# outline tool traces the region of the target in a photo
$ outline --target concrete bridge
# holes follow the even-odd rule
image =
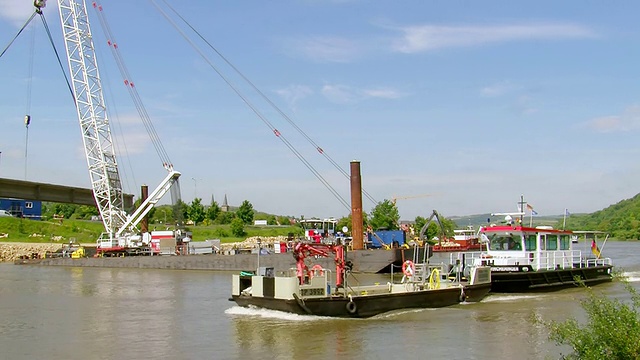
[[[92,189],[27,181],[11,179],[0,178],[0,198],[11,198],[27,200],[52,202],[59,203],[66,203],[80,205],[96,206]],[[133,208],[133,201],[134,195],[130,194],[124,194],[124,205],[125,209],[129,209]]]

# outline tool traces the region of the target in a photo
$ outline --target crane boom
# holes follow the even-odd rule
[[[98,240],[98,250],[105,248],[127,247],[134,243],[129,240],[135,237],[136,226],[177,180],[181,174],[171,166],[166,166],[169,173],[162,182],[142,204],[132,216],[128,216],[124,208],[124,194],[118,168],[98,67],[85,0],[58,0],[59,10],[73,91],[94,197],[106,231]],[[37,0],[33,3],[39,10],[46,5],[46,0]]]
[[[126,214],[124,208],[123,192],[104,100],[96,56],[87,12],[84,0],[58,0],[59,10],[72,85],[83,142],[91,184],[98,209],[102,217],[106,232],[112,235],[126,222]]]

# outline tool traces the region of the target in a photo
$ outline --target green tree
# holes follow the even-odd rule
[[[453,236],[454,232],[453,230],[457,228],[457,226],[455,222],[441,216],[435,217],[432,212],[431,221],[429,225],[425,231],[424,238],[430,240],[435,237],[442,238],[443,236],[448,237]],[[419,236],[420,232],[429,219],[420,216],[416,216],[415,221],[414,230],[417,236]],[[438,222],[441,221],[442,225]]]
[[[163,223],[161,224],[169,223],[169,224],[174,222],[173,215],[173,210],[172,206],[168,205],[163,205],[154,208],[154,211],[149,213],[149,222],[152,223]]]
[[[65,219],[70,219],[74,214],[76,210],[77,206],[78,205],[67,204],[57,203],[53,205],[53,213],[59,215],[63,215]]]
[[[172,206],[172,218],[176,224],[183,224],[185,217],[186,219],[188,205],[181,200],[179,200],[176,204]]]
[[[75,213],[77,218],[80,219],[91,219],[92,216],[95,216],[99,215],[98,210],[96,206],[91,206],[81,205],[76,208]]]
[[[622,281],[626,290],[631,294],[631,304],[624,303],[618,299],[609,298],[602,294],[596,294],[591,288],[587,289],[588,293],[587,298],[581,301],[581,306],[587,312],[588,322],[581,325],[574,317],[563,322],[551,321],[546,322],[538,317],[536,321],[544,323],[550,331],[549,339],[560,345],[570,345],[574,352],[562,358],[567,359],[596,360],[605,359],[640,359],[640,297],[635,289],[630,285],[628,281],[618,276],[618,280]]]
[[[221,211],[216,219],[216,222],[219,224],[230,224],[235,217],[235,213],[231,212],[223,212]]]
[[[287,226],[291,225],[291,218],[287,216],[277,216],[277,221],[279,225]]]
[[[371,212],[371,217],[369,223],[374,230],[384,228],[388,230],[398,230],[398,224],[400,217],[397,207],[389,200],[385,199],[374,207]]]
[[[231,222],[230,227],[230,229],[233,235],[237,237],[241,237],[245,235],[244,227],[244,223],[239,217],[235,217]]]
[[[206,215],[205,209],[201,202],[201,198],[195,198],[187,209],[188,217],[190,220],[194,222],[194,225],[200,223],[205,219]]]
[[[248,200],[244,200],[236,212],[236,216],[245,224],[251,224],[253,223],[254,215],[254,211],[253,206]]]
[[[219,215],[221,211],[220,207],[216,201],[212,201],[211,205],[207,208],[206,215],[207,219],[209,219],[213,221],[215,221]]]

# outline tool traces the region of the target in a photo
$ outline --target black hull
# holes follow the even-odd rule
[[[581,282],[588,286],[612,281],[612,265],[599,266],[567,269],[548,270],[521,272],[508,272],[492,271],[491,275],[492,279],[491,292],[496,293],[542,292],[547,291],[553,291],[576,286]],[[575,281],[577,276],[581,281]]]
[[[459,288],[455,287],[444,289],[419,291],[406,293],[359,296],[355,296],[351,299],[343,297],[334,297],[287,300],[263,297],[241,296],[233,295],[231,300],[244,307],[252,306],[298,314],[330,317],[353,318],[365,318],[395,310],[417,308],[437,308],[455,305],[463,301],[479,301],[487,295],[490,290],[490,284],[485,284],[464,287],[464,297]]]

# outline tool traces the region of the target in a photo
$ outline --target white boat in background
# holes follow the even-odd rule
[[[608,233],[601,231],[594,231],[590,230],[582,231],[577,230],[572,232],[573,234],[571,239],[572,243],[578,243],[582,241],[586,244],[591,245],[592,241],[598,242],[599,238],[608,238]]]

